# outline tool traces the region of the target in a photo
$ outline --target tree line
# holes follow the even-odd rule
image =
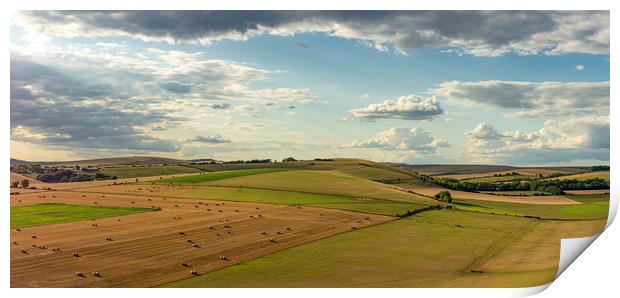
[[[564,194],[564,190],[580,190],[603,189],[610,189],[609,181],[599,178],[580,180],[573,179],[567,180],[544,180],[522,181],[515,181],[503,183],[478,182],[460,181],[455,179],[445,178],[436,178],[434,182],[449,189],[473,192],[486,191],[535,191],[557,195]]]

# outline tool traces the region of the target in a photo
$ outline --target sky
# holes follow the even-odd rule
[[[50,161],[138,155],[159,156],[183,159],[213,158],[220,160],[267,158],[279,160],[289,156],[301,159],[351,157],[380,161],[426,164],[588,165],[609,163],[610,112],[609,11],[141,11],[20,11],[11,19],[11,157],[31,161]]]

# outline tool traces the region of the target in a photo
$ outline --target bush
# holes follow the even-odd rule
[[[435,195],[435,199],[446,202],[451,203],[452,201],[453,200],[449,191],[441,191]]]

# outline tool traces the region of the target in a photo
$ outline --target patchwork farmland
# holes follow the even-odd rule
[[[11,207],[11,287],[450,287],[520,287],[540,285],[551,282],[557,272],[560,238],[592,236],[605,227],[609,203],[609,189],[570,190],[558,195],[541,194],[537,191],[503,192],[472,192],[449,189],[439,184],[436,177],[421,173],[468,175],[464,180],[483,178],[482,183],[505,183],[492,178],[513,171],[529,178],[545,180],[550,178],[538,173],[560,173],[557,168],[511,168],[492,166],[454,166],[409,168],[398,165],[353,159],[336,159],[275,163],[227,164],[192,164],[171,160],[169,164],[122,165],[128,160],[112,159],[98,165],[96,159],[74,164],[94,164],[92,171],[113,172],[118,179],[77,182],[46,183],[33,179],[34,173],[11,173]],[[585,181],[600,174],[581,168],[566,168],[556,180],[569,181],[576,176]],[[448,191],[449,199],[435,195]],[[28,179],[27,188],[20,183]]]

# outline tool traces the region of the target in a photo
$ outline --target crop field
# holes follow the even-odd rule
[[[109,167],[127,173],[118,180],[63,183],[30,182],[38,189],[11,189],[11,287],[403,287],[519,287],[539,285],[552,281],[557,270],[560,237],[584,237],[600,232],[606,221],[609,205],[609,194],[577,192],[561,196],[518,196],[452,191],[452,209],[436,210],[428,207],[451,205],[429,198],[446,189],[404,169],[355,159],[336,159],[329,161],[311,161],[280,163],[261,168],[251,164],[206,165],[248,167],[217,172],[158,175],[146,168],[161,169],[164,165]],[[20,180],[23,176],[12,173],[11,179]]]
[[[44,203],[33,205],[11,207],[10,212],[11,228],[21,228],[25,227],[75,221],[125,215],[153,210],[149,208],[128,208],[104,206],[94,206],[72,205],[57,203]]]
[[[111,176],[115,176],[120,179],[129,178],[164,175],[171,175],[189,173],[197,173],[202,172],[202,170],[186,166],[174,165],[153,165],[151,166],[126,166],[104,167],[100,169],[101,173]]]
[[[569,190],[565,191],[566,194],[573,195],[582,195],[601,194],[605,194],[609,195],[610,193],[610,189],[594,189],[592,190]]]
[[[570,219],[574,220],[589,219],[602,219],[607,218],[609,207],[609,195],[570,195],[570,199],[580,204],[560,205],[539,205],[516,203],[472,200],[462,201],[458,200],[454,203],[457,209],[477,212],[523,216],[529,216],[540,217],[544,219]]]
[[[362,198],[381,199],[430,205],[436,203],[436,201],[420,196],[408,193],[396,187],[332,171],[317,171],[300,170],[296,171],[273,173],[228,179],[210,182],[205,184],[211,186],[218,186],[263,189],[283,190],[352,196]]]
[[[210,173],[205,173],[197,175],[193,175],[181,177],[177,177],[164,179],[157,181],[157,183],[168,183],[191,184],[198,184],[207,182],[238,177],[276,172],[287,171],[291,169],[283,168],[261,168],[257,169],[238,170],[232,171],[226,171]]]
[[[516,196],[494,195],[483,193],[477,193],[453,190],[449,190],[453,198],[464,200],[473,200],[497,202],[503,202],[520,203],[538,205],[549,205],[553,204],[562,205],[576,204],[578,203],[564,196],[553,195],[547,196]],[[424,196],[431,197],[438,193],[447,189],[440,186],[435,186],[433,187],[415,187],[407,188],[411,191]]]
[[[149,287],[191,276],[190,270],[201,274],[314,240],[391,220],[392,217],[367,214],[330,209],[222,201],[199,202],[195,200],[117,195],[71,191],[67,192],[54,192],[55,196],[43,198],[34,194],[25,194],[12,199],[12,206],[29,206],[46,202],[73,204],[132,206],[143,208],[156,205],[160,211],[74,222],[38,226],[11,230],[11,287]],[[84,277],[76,276],[76,272],[84,272]],[[90,272],[99,272],[100,276],[92,276]]]
[[[595,172],[590,172],[571,175],[557,177],[551,179],[568,180],[573,179],[580,180],[584,180],[596,178],[604,179],[609,181],[610,179],[610,172],[608,171],[597,171]]]
[[[430,211],[395,221],[343,234],[293,248],[200,276],[162,285],[166,287],[520,287],[541,285],[551,281],[555,276],[559,259],[560,237],[576,237],[592,235],[600,231],[605,221],[596,221],[572,223],[543,221],[532,219],[487,215],[456,211]],[[522,262],[531,257],[537,262]]]
[[[312,206],[357,211],[377,214],[392,215],[400,214],[429,206],[421,203],[437,203],[434,201],[426,200],[420,203],[412,203],[400,201],[396,201],[330,194],[280,190],[231,187],[219,187],[199,185],[142,185],[131,184],[129,185],[118,185],[88,188],[89,192],[140,195],[195,199],[202,200],[215,200],[249,202],[290,205],[297,206]]]
[[[359,167],[355,168],[340,170],[340,172],[356,177],[364,179],[373,180],[383,180],[406,179],[411,178],[411,176],[400,172],[391,171],[379,168],[371,167]]]
[[[505,182],[517,180],[524,180],[533,178],[535,176],[521,175],[509,175],[507,176],[490,176],[475,178],[468,179],[464,179],[461,181],[472,182]]]

